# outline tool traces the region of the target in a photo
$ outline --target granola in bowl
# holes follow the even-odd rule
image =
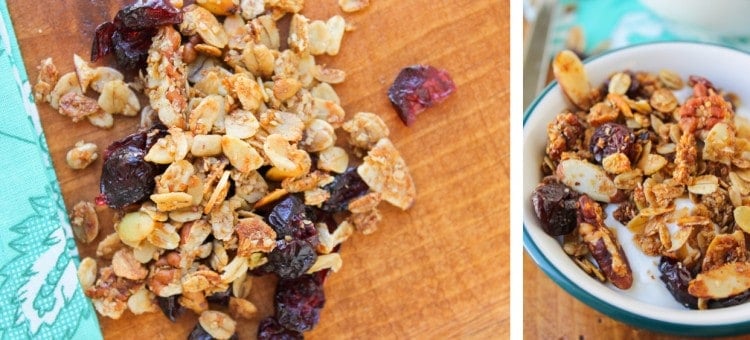
[[[528,203],[525,215],[525,247],[548,273],[553,270],[560,284],[582,300],[616,318],[636,324],[635,319],[648,320],[644,328],[687,334],[672,325],[687,324],[700,328],[704,325],[728,323],[746,324],[744,319],[733,315],[729,310],[746,309],[743,267],[747,260],[743,229],[735,217],[744,213],[741,173],[745,170],[747,124],[743,117],[746,111],[740,100],[748,93],[746,80],[735,81],[728,69],[711,62],[699,63],[674,59],[681,52],[730,54],[737,65],[747,64],[747,55],[715,46],[683,43],[666,43],[640,46],[613,52],[583,65],[573,54],[565,52],[558,55],[554,63],[558,83],[548,89],[527,114],[525,125],[525,161],[524,194]],[[707,310],[693,312],[685,307]]]

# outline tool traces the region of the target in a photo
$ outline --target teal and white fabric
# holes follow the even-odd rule
[[[0,1],[0,118],[0,236],[0,339],[102,339],[95,312],[78,283],[76,269],[79,261],[64,204],[33,99],[30,83],[26,74],[5,1]]]
[[[613,48],[618,48],[640,43],[678,40],[714,43],[729,46],[750,52],[750,37],[724,37],[705,30],[699,30],[665,21],[636,0],[558,0],[550,32],[551,36],[549,42],[551,46],[549,50],[552,55],[565,47],[565,43],[569,30],[574,26],[580,26],[584,33],[586,43],[584,53],[590,54],[602,51],[602,47]]]

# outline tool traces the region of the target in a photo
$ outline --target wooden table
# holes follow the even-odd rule
[[[349,115],[361,110],[379,113],[391,129],[391,137],[410,166],[419,192],[415,206],[406,213],[386,206],[380,230],[369,236],[357,234],[343,246],[344,267],[326,282],[327,301],[318,327],[308,334],[309,338],[507,338],[509,330],[508,182],[509,23],[509,1],[471,0],[376,0],[363,12],[343,15],[356,29],[345,36],[341,52],[336,58],[319,58],[318,62],[346,70],[348,80],[336,88]],[[51,55],[62,73],[73,70],[72,53],[88,56],[94,28],[103,21],[109,20],[126,0],[86,1],[75,0],[47,1],[8,0],[9,7],[30,80],[36,79],[38,61]],[[74,171],[65,166],[65,153],[81,138],[104,148],[113,140],[134,131],[135,118],[116,117],[114,130],[97,130],[86,122],[75,123],[40,104],[40,115],[67,208],[82,199],[91,200],[97,195],[101,159],[85,170]],[[402,66],[424,63],[448,69],[457,84],[457,93],[440,106],[423,113],[412,127],[404,127],[386,98],[386,90]],[[106,338],[183,339],[196,323],[196,317],[186,314],[174,326],[160,313],[136,317],[128,312],[119,320],[99,319]],[[258,320],[273,313],[271,301],[274,279],[256,279],[251,299],[260,309],[257,318],[240,323],[240,338],[254,338]],[[313,19],[325,19],[340,12],[334,0],[308,0],[304,13]],[[112,231],[111,211],[104,209],[99,215],[104,227],[94,244]],[[78,245],[82,256],[92,255],[96,245]]]

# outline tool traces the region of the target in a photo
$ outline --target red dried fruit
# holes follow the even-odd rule
[[[698,308],[697,302],[698,304],[697,298],[688,293],[688,289],[689,283],[693,278],[692,274],[688,270],[680,261],[667,257],[662,256],[659,266],[659,271],[661,272],[660,279],[664,282],[666,287],[675,299],[677,301],[687,308],[696,309]]]
[[[278,282],[275,296],[276,318],[279,324],[287,329],[299,332],[303,332],[311,329],[318,323],[320,311],[323,307],[325,303],[325,297],[322,285],[316,276],[307,274],[295,279],[283,279]]]
[[[265,266],[267,270],[275,273],[280,277],[284,279],[292,279],[300,277],[310,269],[317,259],[317,255],[313,247],[307,241],[295,239],[289,241],[285,240],[277,240],[277,245],[272,252],[268,254],[268,262]]]
[[[636,160],[637,152],[635,145],[636,139],[632,131],[627,127],[623,125],[615,123],[605,123],[597,128],[592,135],[590,145],[590,149],[596,162],[601,163],[604,158],[612,154],[619,152],[623,153],[633,162]]]
[[[101,196],[108,205],[115,209],[121,209],[131,204],[146,200],[152,192],[155,184],[155,176],[159,174],[163,167],[144,160],[145,155],[156,140],[165,134],[167,131],[158,128],[148,133],[140,132],[132,134],[112,143],[104,152],[104,163],[100,180],[100,186]]]
[[[183,314],[185,310],[183,306],[179,304],[178,300],[181,295],[174,295],[169,297],[163,297],[157,296],[157,302],[160,308],[164,314],[170,321],[175,322],[178,317]]]
[[[95,61],[113,52],[120,67],[128,69],[135,69],[144,66],[152,39],[157,32],[159,26],[182,23],[182,12],[163,0],[148,0],[122,8],[116,15],[113,22],[106,22],[98,26],[96,30],[91,52],[91,60]]]
[[[554,236],[564,235],[569,233],[574,230],[577,225],[577,202],[578,194],[563,184],[552,180],[546,180],[538,185],[533,192],[531,196],[532,204],[543,229],[548,234]]]
[[[412,124],[416,120],[416,116],[427,108],[431,107],[445,100],[448,96],[454,92],[456,88],[454,83],[447,71],[439,69],[426,65],[416,65],[403,68],[388,91],[388,96],[391,102],[398,112],[401,119],[407,126]]]
[[[369,187],[356,171],[356,167],[351,167],[341,174],[336,176],[334,181],[323,188],[328,191],[329,191],[330,195],[329,199],[325,201],[321,207],[322,211],[333,213],[347,210],[350,201],[365,194],[369,191]]]
[[[260,321],[258,328],[258,332],[257,336],[258,340],[300,340],[304,339],[303,335],[299,332],[287,329],[280,325],[276,319],[272,317],[268,317]]]
[[[268,223],[275,231],[279,240],[289,237],[296,240],[302,240],[308,242],[313,248],[319,243],[317,230],[307,215],[305,203],[294,195],[289,195],[274,206],[268,216]]]

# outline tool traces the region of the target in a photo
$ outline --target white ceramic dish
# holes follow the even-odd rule
[[[530,201],[530,195],[541,179],[540,166],[544,154],[547,124],[568,106],[559,87],[555,81],[546,88],[524,114],[524,181],[523,185],[524,215],[524,247],[540,267],[544,271],[563,288],[583,302],[605,314],[638,327],[677,334],[711,336],[750,333],[750,303],[727,308],[701,311],[686,309],[674,300],[659,279],[658,257],[647,257],[632,245],[629,231],[609,217],[607,224],[616,228],[634,272],[634,283],[631,289],[623,291],[609,285],[605,285],[587,275],[565,254],[557,240],[547,235],[539,226]],[[735,111],[739,115],[750,117],[750,77],[745,75],[750,68],[750,54],[721,46],[684,42],[671,42],[639,45],[611,51],[586,61],[585,66],[592,85],[599,85],[613,72],[629,69],[656,72],[662,69],[674,70],[685,79],[690,75],[699,75],[707,78],[717,87],[738,94],[745,104]],[[613,207],[609,207],[610,216]]]

